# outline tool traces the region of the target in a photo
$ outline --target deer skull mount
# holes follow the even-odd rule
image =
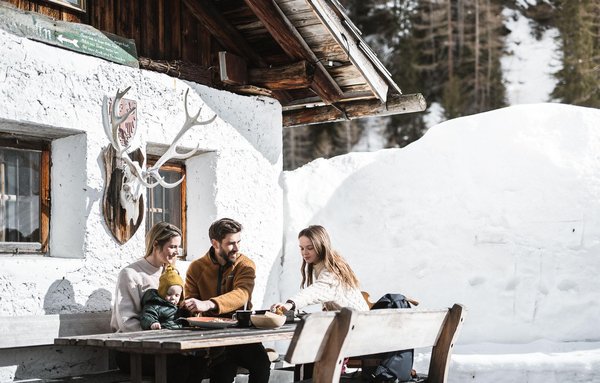
[[[182,127],[167,150],[156,162],[153,166],[147,168],[145,157],[141,150],[138,135],[139,130],[133,128],[130,139],[125,138],[122,129],[122,125],[135,111],[135,107],[124,108],[122,103],[123,97],[131,87],[127,87],[123,92],[118,90],[111,106],[107,97],[103,96],[102,109],[102,117],[105,133],[111,144],[104,150],[104,156],[106,168],[106,178],[108,186],[105,191],[104,206],[104,213],[106,221],[116,239],[122,244],[131,238],[141,223],[144,212],[143,198],[145,191],[159,185],[165,188],[172,188],[178,186],[183,180],[183,175],[178,181],[171,183],[167,182],[159,173],[160,168],[168,161],[172,159],[185,160],[198,152],[199,144],[195,148],[182,153],[177,152],[177,145],[188,130],[193,126],[210,124],[216,119],[216,115],[205,121],[198,121],[202,108],[192,117],[188,111],[188,89],[185,94],[184,103],[186,118]],[[121,115],[121,110],[125,110]]]

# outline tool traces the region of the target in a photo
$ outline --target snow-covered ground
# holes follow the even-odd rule
[[[451,365],[450,382],[561,382],[573,379],[584,382],[600,382],[600,277],[600,181],[600,110],[557,104],[535,104],[516,106],[444,122],[430,129],[423,138],[403,149],[389,149],[371,153],[353,153],[327,160],[318,159],[294,171],[284,172],[282,183],[285,190],[285,247],[278,291],[283,299],[298,290],[300,260],[296,237],[299,230],[310,224],[323,224],[330,232],[334,245],[348,260],[361,281],[362,285],[375,299],[387,292],[400,292],[419,300],[423,308],[448,306],[456,302],[466,305],[468,313]],[[423,362],[419,356],[416,369],[423,372]]]

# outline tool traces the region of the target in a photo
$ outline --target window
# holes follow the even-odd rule
[[[84,0],[46,0],[49,2],[53,3],[69,8],[84,12],[86,11],[86,1]]]
[[[185,179],[176,187],[168,189],[159,185],[154,188],[147,189],[146,198],[146,233],[157,222],[165,221],[177,226],[181,229],[183,234],[182,243],[185,252],[185,238],[186,228],[185,209],[186,205],[185,194]],[[159,173],[163,176],[166,182],[171,183],[175,182],[185,175],[185,168],[184,164],[168,163],[162,166]],[[153,165],[158,158],[149,157],[148,162],[148,166]],[[181,258],[185,259],[184,254]]]
[[[48,244],[50,201],[50,153],[48,144],[32,142],[13,138],[8,139],[0,138],[0,253],[19,253],[46,252]]]

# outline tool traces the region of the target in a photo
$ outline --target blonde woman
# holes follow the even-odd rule
[[[303,259],[301,269],[302,278],[301,289],[298,293],[288,299],[283,303],[274,304],[271,309],[281,308],[285,311],[294,309],[298,310],[306,306],[321,303],[324,310],[330,311],[348,307],[358,310],[369,310],[366,300],[362,296],[357,277],[343,257],[332,248],[330,238],[325,228],[319,225],[313,225],[301,230],[298,236],[300,252]]]
[[[179,228],[166,222],[159,222],[153,226],[146,236],[146,248],[144,257],[127,266],[120,271],[117,282],[111,320],[111,326],[115,332],[129,332],[142,330],[140,319],[142,312],[142,298],[145,292],[151,289],[158,289],[161,275],[168,265],[175,266],[176,259],[180,253],[182,233]],[[183,383],[199,382],[205,374],[206,365],[203,355],[184,355],[174,354],[167,357],[168,370],[167,382],[172,383]],[[130,364],[128,353],[116,352],[115,357],[119,369],[125,372],[129,372]],[[150,355],[145,355],[142,359],[142,371],[144,375],[154,375],[154,358]]]
[[[182,235],[179,228],[166,222],[159,222],[153,226],[146,236],[146,248],[144,257],[122,269],[118,276],[112,313],[111,324],[113,331],[122,332],[141,331],[140,316],[142,309],[142,298],[147,289],[158,289],[159,280],[164,268],[168,265],[174,266],[177,258],[180,253]]]

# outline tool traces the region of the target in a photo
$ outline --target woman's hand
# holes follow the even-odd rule
[[[271,312],[276,312],[278,308],[282,309],[285,313],[286,312],[293,309],[293,304],[291,303],[275,303],[277,304],[273,304],[270,309]]]
[[[154,322],[156,323],[152,323],[150,327],[151,330],[156,330],[161,329],[161,326],[159,322]]]

